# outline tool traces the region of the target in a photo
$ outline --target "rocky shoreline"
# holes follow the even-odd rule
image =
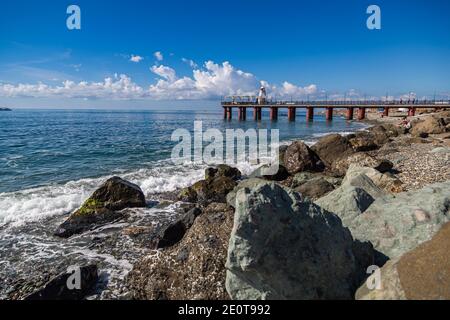
[[[333,134],[323,137],[310,148],[300,140],[280,149],[280,170],[274,176],[261,176],[258,170],[246,178],[237,169],[224,165],[205,170],[205,179],[177,192],[160,195],[162,202],[181,201],[184,205],[178,217],[157,228],[143,224],[127,231],[127,236],[145,238],[146,253],[134,263],[132,269],[123,280],[130,299],[366,299],[450,299],[450,258],[445,250],[450,244],[448,229],[450,218],[450,112],[418,116],[411,123],[411,128],[406,129],[385,118],[367,130],[344,136]],[[139,187],[116,177],[106,182],[55,231],[55,236],[67,238],[125,218],[128,209],[148,205]],[[49,287],[61,285],[61,275],[46,278],[41,289],[27,284],[20,284],[10,296],[14,299],[56,299],[55,290],[44,290]],[[381,287],[370,291],[365,284],[370,266],[381,267]],[[90,271],[86,285],[90,289],[95,286],[96,277]],[[77,299],[87,297],[89,289],[71,296]],[[432,264],[432,259],[439,261],[439,265]]]

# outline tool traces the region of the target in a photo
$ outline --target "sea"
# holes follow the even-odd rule
[[[171,140],[174,130],[183,129],[193,133],[195,121],[201,121],[204,131],[214,127],[224,133],[228,129],[278,129],[280,141],[285,144],[295,140],[302,140],[310,144],[329,133],[346,134],[364,129],[367,125],[337,116],[331,122],[327,122],[323,115],[315,115],[314,122],[307,122],[304,112],[298,110],[296,122],[289,122],[286,113],[281,112],[277,121],[270,121],[268,113],[263,112],[262,121],[254,122],[249,111],[246,121],[239,121],[235,114],[233,121],[224,120],[222,109],[213,103],[210,107],[154,108],[147,110],[90,110],[20,109],[0,113],[0,299],[8,298],[25,281],[34,281],[48,270],[65,268],[69,265],[96,263],[100,268],[101,280],[97,290],[90,299],[118,299],[129,298],[123,283],[134,262],[144,254],[151,254],[145,247],[134,245],[131,239],[119,231],[127,227],[163,223],[175,218],[180,204],[174,203],[163,206],[158,204],[156,195],[185,187],[203,178],[206,163],[174,163],[171,158],[172,151],[177,142]],[[119,176],[141,186],[149,204],[147,209],[133,209],[130,218],[85,234],[67,239],[60,239],[53,236],[53,231],[68,215],[79,207],[100,184],[111,176]],[[257,166],[246,162],[235,164],[245,174],[250,174]]]

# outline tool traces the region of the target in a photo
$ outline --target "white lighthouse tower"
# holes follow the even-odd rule
[[[267,98],[266,90],[264,86],[261,86],[259,91],[258,98],[258,104],[260,104],[261,105],[266,103],[266,96]]]

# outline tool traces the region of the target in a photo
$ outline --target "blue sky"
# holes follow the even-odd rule
[[[419,97],[436,94],[446,96],[450,90],[450,1],[400,0],[378,1],[350,0],[337,1],[231,0],[227,1],[195,0],[175,1],[171,0],[159,1],[130,0],[124,1],[84,0],[62,1],[10,1],[2,1],[0,15],[0,105],[17,106],[54,106],[75,105],[91,106],[122,105],[151,105],[160,100],[210,100],[231,93],[247,94],[253,92],[263,80],[274,96],[302,98],[307,95],[320,98],[325,94],[332,97],[353,96],[399,96],[413,91]],[[74,3],[81,8],[81,30],[68,30],[66,26],[66,8]],[[368,30],[366,9],[371,3],[381,7],[382,30]],[[144,58],[138,62],[130,61],[132,55]],[[158,60],[154,52],[162,53]]]

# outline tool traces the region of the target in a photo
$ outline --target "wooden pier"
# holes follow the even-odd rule
[[[414,116],[418,109],[428,109],[432,108],[436,111],[450,109],[450,101],[443,100],[439,101],[416,100],[402,101],[404,100],[388,101],[301,101],[297,102],[287,101],[269,101],[261,103],[251,97],[240,97],[239,101],[233,97],[222,99],[221,104],[223,108],[224,115],[224,119],[231,120],[233,116],[233,109],[237,109],[237,115],[239,120],[244,121],[247,119],[247,109],[253,110],[253,119],[259,122],[262,118],[262,113],[263,109],[268,110],[270,115],[270,120],[274,121],[278,119],[280,109],[287,110],[287,116],[289,121],[295,121],[297,109],[306,109],[306,121],[313,121],[316,109],[324,110],[325,114],[325,119],[332,122],[334,110],[346,110],[346,120],[353,120],[356,111],[356,120],[362,120],[366,118],[366,111],[369,109],[382,109],[382,116],[389,116],[390,109],[408,109],[408,116]]]

